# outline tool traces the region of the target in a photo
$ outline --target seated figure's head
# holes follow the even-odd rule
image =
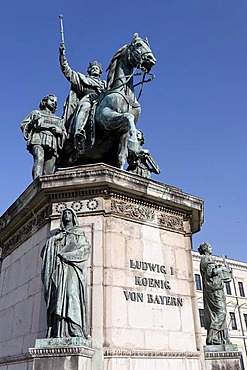
[[[95,61],[91,62],[90,61],[87,71],[89,75],[89,76],[93,76],[98,77],[102,74],[103,70],[102,66],[99,62]]]

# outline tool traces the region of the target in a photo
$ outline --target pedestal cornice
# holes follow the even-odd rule
[[[15,239],[21,239],[25,233],[27,233],[34,228],[38,228],[48,221],[52,211],[52,205],[53,203],[77,199],[88,199],[98,197],[117,199],[124,202],[128,201],[143,204],[147,207],[150,203],[156,209],[168,209],[172,212],[183,215],[190,219],[192,233],[199,231],[203,221],[203,200],[197,197],[184,193],[181,189],[135,175],[108,165],[102,164],[96,164],[62,169],[58,169],[56,173],[52,175],[40,177],[33,181],[30,185],[0,218],[0,245],[2,246],[4,242],[15,234],[20,229],[20,225],[26,225]],[[114,206],[116,211],[118,206],[115,202]]]

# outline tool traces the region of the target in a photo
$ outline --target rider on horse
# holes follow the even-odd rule
[[[86,137],[85,126],[88,120],[92,107],[100,94],[106,89],[106,81],[100,80],[100,76],[103,72],[101,64],[96,61],[89,63],[88,71],[88,76],[78,72],[73,71],[69,66],[65,54],[66,47],[64,42],[60,43],[60,64],[62,72],[67,79],[71,84],[71,91],[65,107],[65,118],[67,125],[67,129],[70,127],[68,134],[74,136],[74,144],[75,148],[81,151],[85,150],[85,143]],[[73,122],[69,121],[73,118]]]

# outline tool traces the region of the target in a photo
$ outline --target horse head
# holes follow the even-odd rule
[[[140,38],[137,33],[135,33],[133,39],[129,45],[127,46],[128,50],[128,60],[131,65],[136,68],[140,68],[143,72],[145,72],[149,73],[151,69],[155,64],[156,63],[156,59],[153,54],[149,45],[147,38],[145,40]]]

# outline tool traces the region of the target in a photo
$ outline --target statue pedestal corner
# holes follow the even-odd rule
[[[92,370],[92,358],[95,352],[91,345],[91,341],[78,337],[73,338],[55,338],[37,339],[35,343],[35,347],[28,349],[33,359],[33,370],[59,370],[63,369],[70,370]]]
[[[222,370],[243,370],[242,359],[242,353],[238,350],[238,346],[234,344],[224,344],[222,345],[208,345],[204,346],[204,351],[206,367],[206,370],[215,370],[213,369]]]

